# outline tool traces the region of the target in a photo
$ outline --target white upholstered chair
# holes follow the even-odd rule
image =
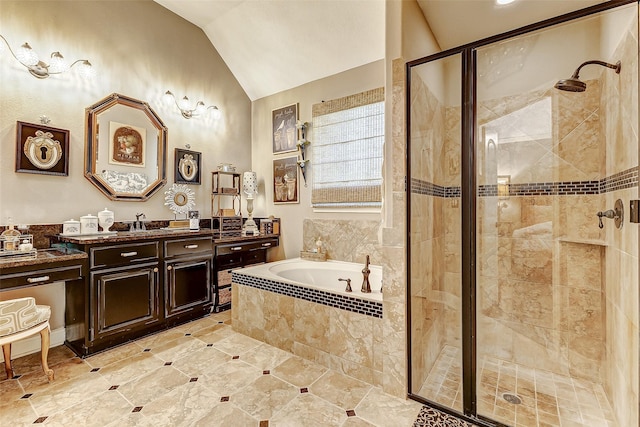
[[[41,353],[42,367],[49,380],[52,381],[54,377],[54,372],[48,366],[47,360],[50,341],[50,331],[49,320],[51,312],[49,306],[41,305],[36,305],[34,297],[27,297],[4,301],[0,301],[0,345],[2,346],[5,363],[5,368],[8,380],[14,377],[11,365],[11,343],[28,337],[35,334],[40,333],[41,337]]]

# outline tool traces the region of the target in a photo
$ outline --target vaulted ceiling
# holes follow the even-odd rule
[[[385,0],[154,0],[158,3],[199,27],[204,31],[250,98],[254,100],[384,58],[385,52]],[[508,5],[500,6],[493,0],[416,0],[441,48],[447,49],[599,3],[605,0],[520,0]]]

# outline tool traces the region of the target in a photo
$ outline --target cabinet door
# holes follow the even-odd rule
[[[91,274],[91,282],[93,283],[97,306],[95,315],[96,327],[96,339],[104,336],[128,331],[137,327],[153,323],[159,320],[158,299],[158,271],[157,264],[153,264],[124,270],[120,269]]]
[[[182,261],[165,262],[165,316],[168,317],[190,310],[212,302],[211,291],[212,256],[209,257]]]

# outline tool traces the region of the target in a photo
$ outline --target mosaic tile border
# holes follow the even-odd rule
[[[280,282],[248,275],[236,272],[232,272],[232,283],[248,286],[312,302],[361,314],[378,318],[383,318],[383,306],[381,302],[377,302],[365,300],[353,297],[349,297],[328,292],[287,283]]]
[[[639,185],[639,168],[637,166],[604,178],[600,180],[532,183],[509,184],[509,196],[568,195],[595,195],[634,187]],[[461,188],[456,186],[445,187],[412,177],[410,192],[414,194],[422,194],[436,197],[453,198],[461,196]],[[478,197],[493,197],[498,196],[498,184],[493,184],[478,186]]]

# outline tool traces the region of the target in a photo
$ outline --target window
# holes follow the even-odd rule
[[[338,207],[380,207],[382,199],[382,171],[384,136],[384,88],[379,88],[354,95],[313,105],[312,115],[313,129],[312,143],[313,163],[312,206],[317,208]]]

